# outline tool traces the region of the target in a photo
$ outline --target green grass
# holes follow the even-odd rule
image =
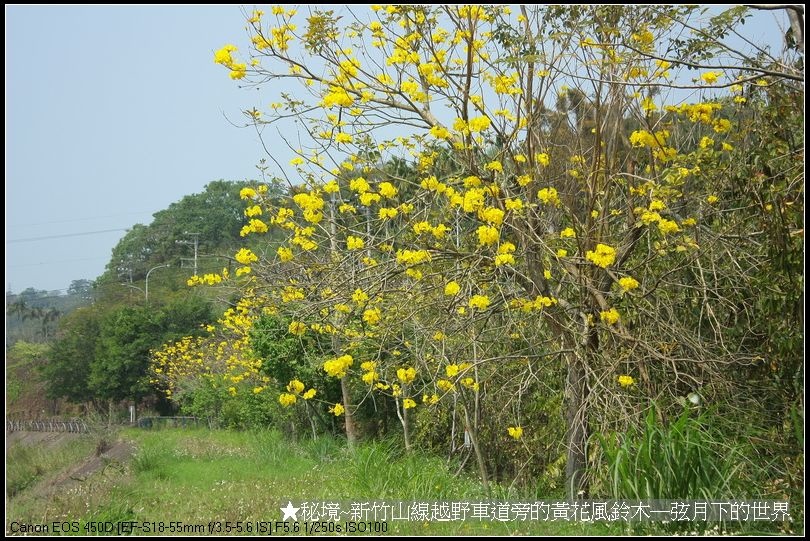
[[[291,442],[274,431],[248,432],[169,429],[154,431],[132,430],[123,431],[122,437],[134,441],[137,451],[124,468],[106,470],[87,481],[87,487],[81,487],[62,497],[37,500],[33,492],[26,498],[24,493],[9,502],[8,519],[35,522],[54,517],[85,522],[131,520],[140,522],[181,521],[187,524],[207,524],[211,521],[275,521],[281,518],[279,509],[289,501],[342,501],[387,500],[391,501],[488,500],[480,485],[473,479],[453,476],[444,460],[416,453],[406,454],[395,441],[364,443],[351,453],[341,441],[329,438]],[[573,535],[609,533],[608,527],[598,525],[518,522],[506,523],[469,521],[465,522],[389,522],[388,534],[526,534]],[[534,499],[526,495],[523,500]]]
[[[8,497],[15,497],[44,478],[51,477],[57,472],[87,456],[94,448],[96,443],[94,439],[89,436],[63,440],[48,447],[38,445],[14,444],[9,449],[6,456],[6,493]]]

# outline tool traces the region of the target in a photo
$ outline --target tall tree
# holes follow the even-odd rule
[[[226,45],[213,56],[234,78],[265,83],[299,81],[302,93],[283,90],[268,117],[255,109],[245,114],[259,128],[293,115],[302,129],[291,164],[305,184],[285,205],[269,198],[267,185],[241,190],[254,217],[247,231],[261,237],[271,226],[288,237],[277,251],[259,255],[244,247],[235,257],[252,290],[260,287],[291,320],[289,334],[323,333],[331,337],[333,357],[324,359],[322,370],[341,381],[344,400],[330,411],[346,415],[347,434],[352,438],[354,356],[368,356],[360,378],[368,391],[383,393],[395,401],[408,442],[408,414],[422,394],[424,404],[452,400],[474,449],[484,484],[489,476],[481,436],[486,401],[509,405],[507,373],[527,382],[537,378],[538,366],[565,404],[567,485],[570,496],[586,494],[589,433],[634,423],[651,400],[672,404],[696,390],[733,401],[734,374],[758,362],[756,352],[735,347],[733,325],[740,311],[729,288],[750,276],[748,246],[729,232],[727,219],[740,214],[724,205],[723,179],[738,158],[734,147],[746,145],[737,126],[745,111],[745,93],[804,79],[796,64],[776,61],[766,50],[756,57],[727,46],[725,40],[746,18],[744,7],[713,14],[694,6],[521,6],[514,15],[510,8],[479,6],[372,6],[373,14],[345,17],[317,9],[297,23],[297,11],[276,7],[267,19],[257,10],[250,16],[251,59],[238,57],[236,46]],[[508,434],[517,440],[523,435],[519,399]],[[381,169],[379,152],[413,162]],[[718,50],[739,63],[721,63]],[[678,93],[689,88],[695,101]]]

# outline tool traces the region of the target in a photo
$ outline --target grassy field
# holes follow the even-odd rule
[[[15,495],[8,500],[6,529],[11,521],[35,524],[56,521],[102,522],[109,521],[165,522],[181,521],[186,525],[248,521],[280,521],[280,509],[289,501],[357,501],[376,500],[403,501],[469,501],[488,500],[479,483],[470,478],[454,477],[443,460],[418,454],[406,455],[394,442],[364,443],[352,454],[342,443],[329,437],[292,443],[275,432],[240,432],[174,429],[144,431],[125,430],[118,436],[129,453],[118,458],[102,458],[92,474],[84,464],[85,475],[72,475],[79,455],[92,456],[96,446],[88,436],[35,452],[37,456],[25,463],[16,461],[19,453],[34,453],[13,446],[7,461],[8,478],[20,478],[22,469],[40,471],[36,480],[21,484]],[[601,525],[525,522],[421,522],[389,521],[388,534],[482,534],[594,535],[616,533]],[[535,498],[495,491],[494,499],[530,500]],[[30,463],[39,460],[49,465],[37,468]],[[49,455],[69,457],[55,463]]]

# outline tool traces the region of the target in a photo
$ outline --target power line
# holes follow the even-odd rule
[[[37,263],[22,264],[16,265],[7,265],[6,268],[15,268],[37,266],[60,263],[64,263],[86,261],[90,261],[107,260],[107,257],[94,257],[90,258],[83,258],[63,260],[49,261],[45,261]]]
[[[72,219],[58,220],[24,224],[7,224],[7,227],[11,228],[22,227],[32,227],[42,225],[69,223],[84,221],[90,221],[98,219],[113,218],[123,216],[153,214],[151,211],[140,211],[139,212],[119,213],[118,214],[94,216]]]
[[[110,229],[68,234],[23,238],[6,240],[6,244],[13,243],[27,242],[71,237],[92,235],[113,232],[126,231],[130,230],[127,228],[119,228],[115,229]]]

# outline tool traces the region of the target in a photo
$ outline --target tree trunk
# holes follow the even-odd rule
[[[480,449],[476,430],[470,421],[470,417],[466,405],[463,406],[464,415],[465,431],[469,436],[476,458],[482,482],[482,485],[488,496],[490,493],[490,488],[488,478],[488,474],[482,450]]]
[[[587,404],[589,391],[587,383],[587,363],[592,359],[599,347],[599,338],[597,328],[589,324],[587,315],[583,314],[583,329],[581,347],[576,351],[568,355],[568,364],[565,393],[565,418],[568,429],[567,438],[566,484],[569,499],[583,498],[588,496],[588,485],[585,473],[587,462],[587,445],[589,433]]]
[[[585,406],[587,395],[586,376],[584,362],[581,356],[576,354],[570,354],[568,361],[568,365],[566,385],[566,399],[565,418],[568,429],[567,438],[566,483],[568,497],[573,500],[585,495],[587,491],[584,474],[587,461],[586,446],[588,436],[587,419]]]
[[[353,449],[357,441],[357,434],[350,406],[350,394],[346,383],[345,378],[341,378],[341,387],[344,410],[345,423],[345,427],[349,448]]]

